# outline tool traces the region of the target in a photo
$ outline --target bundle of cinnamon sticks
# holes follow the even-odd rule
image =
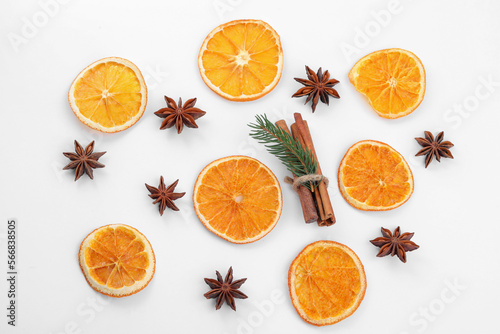
[[[305,222],[310,223],[317,222],[319,226],[329,226],[335,223],[335,217],[325,182],[321,179],[318,186],[311,191],[302,185],[297,186],[297,192],[299,196]],[[313,154],[317,162],[317,174],[322,174],[317,155],[313,144],[312,137],[307,122],[303,120],[300,113],[294,113],[295,122],[290,126],[290,130],[284,120],[278,120],[275,124],[289,134],[291,134],[294,139],[301,143],[302,147],[310,150]],[[293,174],[294,179],[297,177]]]

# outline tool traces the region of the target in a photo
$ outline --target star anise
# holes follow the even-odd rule
[[[329,105],[329,96],[336,98],[340,98],[338,92],[333,88],[339,81],[335,79],[330,79],[330,75],[327,69],[323,74],[321,67],[318,70],[316,74],[307,66],[305,66],[307,75],[309,80],[306,79],[294,78],[296,81],[306,86],[301,88],[291,97],[297,97],[308,96],[305,102],[306,105],[312,98],[312,111],[314,114],[317,103],[320,99],[325,104]]]
[[[104,165],[98,162],[99,158],[107,152],[97,152],[93,153],[94,147],[94,141],[87,145],[85,149],[75,140],[74,142],[75,148],[75,153],[69,152],[65,152],[62,154],[72,161],[64,167],[62,170],[75,169],[75,177],[74,181],[77,181],[85,172],[93,180],[93,169],[106,167]]]
[[[179,180],[176,180],[174,183],[167,187],[165,187],[163,176],[160,176],[160,183],[158,188],[153,187],[145,183],[146,188],[148,189],[151,194],[147,195],[153,199],[154,199],[153,204],[160,203],[159,208],[160,215],[163,215],[164,211],[167,207],[175,211],[179,211],[178,207],[174,203],[173,201],[184,196],[186,192],[180,193],[175,193],[173,192],[178,183]]]
[[[425,169],[429,165],[435,155],[437,161],[440,162],[441,157],[454,159],[454,157],[449,149],[454,146],[450,141],[443,141],[444,137],[444,131],[440,132],[435,138],[430,131],[424,131],[425,137],[426,138],[418,137],[414,139],[423,147],[416,155],[417,156],[426,155],[425,164]]]
[[[370,241],[374,246],[380,247],[380,250],[376,257],[382,257],[386,256],[390,254],[392,256],[397,255],[400,260],[405,263],[406,261],[406,252],[415,250],[419,248],[419,246],[409,239],[413,238],[414,233],[405,233],[401,234],[399,225],[392,235],[391,231],[382,227],[381,232],[383,236]]]
[[[207,113],[198,108],[194,108],[197,99],[193,98],[182,104],[182,100],[180,97],[177,105],[174,100],[164,95],[164,97],[168,107],[160,109],[154,113],[159,117],[165,118],[161,125],[160,129],[162,130],[171,127],[175,125],[179,135],[182,132],[184,125],[191,128],[198,128],[195,120],[205,115]]]
[[[245,294],[238,290],[241,286],[246,280],[246,278],[237,280],[233,282],[233,272],[232,267],[230,267],[224,280],[222,278],[221,274],[216,270],[217,280],[213,279],[205,278],[205,282],[213,289],[203,295],[208,299],[217,298],[216,305],[216,310],[220,309],[222,305],[226,302],[235,312],[236,310],[235,302],[234,298],[243,299],[249,298]]]

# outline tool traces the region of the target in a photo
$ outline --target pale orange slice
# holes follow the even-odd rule
[[[155,256],[152,247],[144,235],[134,228],[121,224],[102,226],[90,233],[81,244],[79,252],[79,263],[82,271],[89,285],[95,290],[103,294],[113,297],[125,297],[136,293],[145,288],[151,280],[155,272]]]
[[[116,132],[124,130],[135,124],[142,116],[146,107],[147,99],[147,88],[143,77],[136,65],[126,59],[115,57],[110,57],[96,61],[83,70],[76,78],[70,87],[69,96],[69,103],[74,113],[81,122],[94,129],[104,132]]]
[[[390,210],[399,207],[409,199],[413,193],[414,185],[413,175],[409,166],[401,154],[385,143],[369,140],[365,140],[357,143],[350,147],[343,158],[339,167],[338,176],[338,181],[340,192],[347,202],[357,209],[368,211],[379,211]]]
[[[366,97],[372,107],[379,116],[391,119],[402,117],[412,113],[420,104],[423,100],[426,88],[426,76],[424,66],[418,57],[411,52],[403,49],[392,48],[371,53],[359,60],[354,66],[349,73],[349,79],[356,89]]]
[[[216,160],[207,165],[199,175],[194,186],[193,199],[195,211],[200,220],[207,229],[222,238],[231,242],[240,244],[253,242],[262,238],[274,228],[279,219],[282,209],[282,195],[281,188],[277,179],[270,169],[256,159],[244,156],[232,156]]]
[[[248,101],[257,99],[269,93],[277,84],[281,76],[283,64],[283,54],[279,35],[275,31],[269,24],[259,20],[236,20],[221,25],[216,28],[207,36],[202,45],[199,53],[198,64],[203,81],[217,94],[229,100],[236,101]]]
[[[305,247],[294,260],[289,268],[288,283],[292,303],[300,317],[305,321],[316,326],[321,326],[334,324],[350,316],[356,311],[364,297],[367,286],[364,268],[358,257],[351,249],[344,245],[333,241],[317,241]]]

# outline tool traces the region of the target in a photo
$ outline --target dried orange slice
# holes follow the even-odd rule
[[[202,45],[199,53],[198,64],[203,81],[217,94],[229,100],[236,101],[248,101],[257,99],[269,93],[277,84],[281,76],[283,64],[283,54],[279,36],[269,24],[259,20],[236,20],[221,25],[216,28],[207,36]]]
[[[76,78],[70,87],[69,96],[69,102],[73,111],[80,121],[92,128],[104,132],[116,132],[124,130],[135,124],[143,115],[147,101],[147,88],[140,70],[131,62],[125,59],[116,57],[110,57],[96,61],[83,70]]]
[[[275,226],[279,219],[282,209],[282,195],[281,188],[277,179],[270,169],[256,159],[244,156],[231,156],[216,160],[207,165],[199,175],[194,186],[193,199],[195,212],[205,227],[210,231],[222,238],[231,242],[240,244],[253,242],[260,239],[269,233]]]
[[[79,263],[82,271],[89,285],[95,290],[103,294],[113,297],[125,297],[136,293],[145,288],[151,280],[155,272],[155,256],[152,247],[144,235],[134,228],[121,224],[102,226],[90,233],[81,244],[79,252]]]
[[[385,143],[369,140],[365,140],[357,143],[350,147],[344,156],[339,167],[338,176],[338,184],[342,195],[349,204],[356,208],[367,211],[377,211],[390,210],[399,207],[409,199],[413,192],[414,186],[413,176],[409,166],[401,154]]]
[[[317,241],[305,247],[294,260],[289,269],[288,281],[290,294],[293,305],[301,318],[308,323],[318,326],[330,325],[338,322],[352,315],[359,306],[364,297],[367,285],[364,268],[359,258],[351,249],[344,245],[333,241]]]
[[[366,96],[370,104],[379,116],[391,119],[397,118],[408,115],[416,109],[420,104],[424,97],[426,86],[426,76],[424,66],[418,57],[411,52],[401,49],[392,48],[378,51],[369,54],[358,61],[351,70],[349,74],[349,80],[359,92]]]

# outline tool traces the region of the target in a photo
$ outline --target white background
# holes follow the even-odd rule
[[[73,1],[50,8],[52,16],[47,16],[39,1],[0,1],[0,95],[1,99],[0,142],[0,267],[5,270],[5,235],[7,218],[16,217],[20,225],[19,236],[18,328],[6,326],[6,280],[0,279],[0,333],[326,333],[494,333],[498,332],[499,269],[498,240],[500,221],[498,213],[499,194],[498,139],[500,92],[499,2],[490,0],[462,1],[404,1],[392,7],[388,1],[278,1],[256,0],[162,1]],[[286,169],[249,136],[247,124],[258,113],[266,113],[272,121],[284,118],[290,123],[294,112],[301,112],[310,125],[323,171],[331,180],[330,193],[338,222],[329,228],[303,224],[297,195],[283,182],[284,210],[277,227],[265,238],[250,245],[233,245],[208,232],[194,215],[191,198],[195,177],[208,162],[234,153],[254,156],[269,166],[282,181]],[[197,59],[199,47],[207,34],[219,24],[239,18],[265,19],[282,37],[285,63],[280,83],[269,95],[255,102],[237,103],[224,100],[208,89],[198,74]],[[290,302],[286,280],[289,264],[305,245],[321,239],[335,240],[351,247],[364,263],[368,284],[365,300],[351,317],[335,325],[317,329],[301,320]],[[67,102],[67,91],[75,76],[91,62],[107,56],[121,56],[134,62],[144,73],[149,89],[148,104],[143,118],[129,130],[115,134],[101,134],[78,122]],[[104,298],[104,306],[91,307],[99,295],[87,285],[77,263],[77,251],[82,239],[95,228],[110,223],[124,223],[136,227],[150,239],[157,256],[157,273],[148,287],[137,295],[120,299]],[[409,162],[415,178],[415,193],[404,206],[389,212],[363,212],[350,207],[340,195],[335,179],[339,162],[349,146],[362,139],[380,140],[396,148]],[[371,51],[398,46],[415,52],[422,60],[427,72],[427,91],[423,103],[412,115],[396,120],[380,119],[346,79],[353,62]],[[314,115],[301,99],[289,98],[301,86],[292,79],[305,76],[304,65],[330,70],[342,99],[329,101],[331,106],[319,105]],[[198,98],[197,106],[208,112],[198,121],[199,129],[159,131],[161,120],[152,113],[165,105],[162,96]],[[241,290],[250,298],[237,301],[237,313],[226,307],[216,312],[214,302],[202,296],[209,289],[202,278],[214,277],[216,269],[224,273],[232,264],[236,278],[248,277]],[[414,241],[422,247],[409,254],[405,265],[395,257],[375,258],[378,249],[368,242],[379,235],[381,225],[394,230],[399,224],[403,231],[415,232]],[[72,172],[60,170],[68,161],[61,152],[72,151],[75,138],[84,145],[95,139],[95,150],[109,152],[100,159],[107,167],[95,171],[93,182],[85,175],[76,183]],[[454,143],[454,160],[445,159],[424,169],[424,158],[413,156],[420,148],[413,138],[426,131],[445,131],[445,137]],[[157,185],[161,174],[169,184],[179,178],[178,190],[188,194],[177,202],[181,212],[166,211],[161,218],[143,183]],[[373,12],[393,10],[378,24]],[[35,21],[40,27],[28,32],[23,26]],[[354,48],[350,56],[341,50],[349,45]],[[10,42],[13,38],[23,38],[21,45]],[[461,286],[455,292],[447,287],[454,284]],[[484,86],[491,79],[497,86]],[[369,31],[365,40],[359,31]]]

